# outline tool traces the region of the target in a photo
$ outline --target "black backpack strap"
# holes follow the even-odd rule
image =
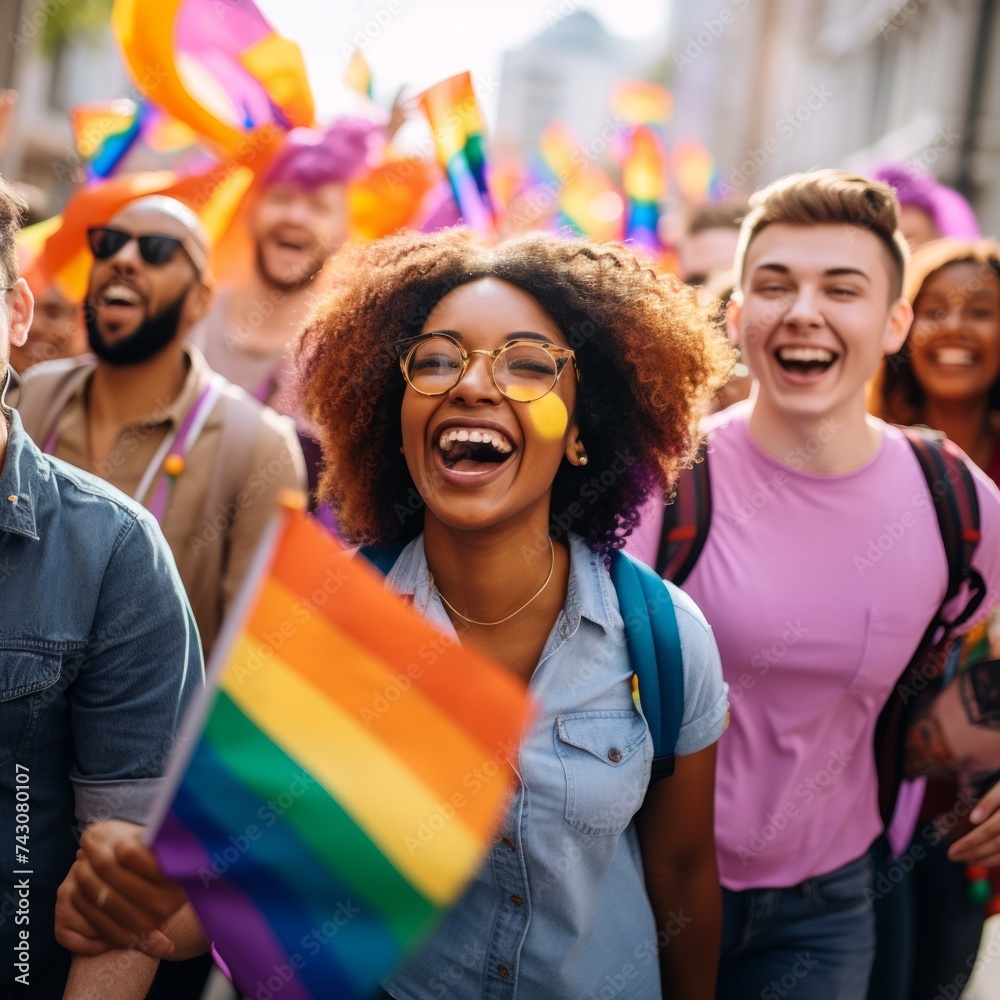
[[[703,442],[693,467],[681,471],[671,500],[665,507],[663,525],[656,560],[656,570],[663,577],[681,587],[695,565],[707,540],[711,520],[712,506],[707,445]]]
[[[969,619],[978,609],[985,596],[986,587],[981,575],[972,567],[972,560],[980,538],[980,509],[974,481],[970,471],[953,444],[940,433],[924,428],[905,428],[904,432],[918,460],[932,497],[948,564],[948,587],[941,607],[926,637],[928,643],[935,640],[934,629],[943,628],[949,633]],[[966,584],[969,591],[969,599],[963,611],[950,621],[944,621],[945,608],[962,590]]]
[[[878,764],[880,813],[886,826],[890,823],[904,770],[906,737],[910,724],[919,712],[927,695],[939,690],[948,656],[950,640],[955,630],[973,615],[984,599],[986,588],[982,577],[971,564],[980,536],[980,510],[973,477],[954,445],[938,432],[923,428],[902,428],[920,466],[933,501],[948,567],[948,579],[945,596],[923,635],[877,722],[875,736],[876,759]],[[961,593],[964,586],[968,587],[969,598],[964,609],[949,621],[946,617],[947,606]]]

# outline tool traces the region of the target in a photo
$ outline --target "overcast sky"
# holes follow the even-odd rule
[[[346,107],[341,80],[353,45],[361,47],[372,68],[376,101],[388,107],[397,88],[408,83],[418,90],[448,76],[469,68],[475,76],[499,78],[502,52],[519,47],[560,17],[579,9],[590,10],[611,34],[624,39],[645,39],[664,33],[670,0],[446,0],[255,0],[279,33],[297,42],[303,50],[321,121]],[[495,120],[496,99],[483,105],[488,118]]]

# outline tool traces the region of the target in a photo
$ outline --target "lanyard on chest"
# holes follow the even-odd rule
[[[161,525],[175,480],[183,472],[186,455],[197,439],[219,396],[219,386],[214,377],[204,386],[193,405],[179,426],[167,435],[158,448],[142,476],[132,498],[141,503],[155,483],[155,489],[146,507]],[[42,449],[47,454],[53,454],[58,438],[58,421]]]

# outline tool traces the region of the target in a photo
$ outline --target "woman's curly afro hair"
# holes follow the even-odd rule
[[[419,334],[429,313],[444,296],[459,285],[486,278],[502,279],[531,294],[554,319],[577,356],[581,376],[575,414],[590,461],[585,468],[563,463],[554,481],[550,516],[554,536],[569,528],[583,535],[595,552],[618,547],[639,520],[638,509],[656,488],[668,492],[682,464],[691,460],[697,445],[697,424],[705,406],[730,375],[734,353],[713,322],[713,308],[700,302],[695,292],[672,277],[659,277],[625,246],[531,234],[486,247],[467,229],[450,229],[431,234],[405,232],[346,250],[331,262],[337,287],[315,308],[298,341],[295,360],[300,397],[322,445],[326,464],[319,485],[320,496],[333,504],[342,534],[357,543],[384,545],[413,539],[422,529],[422,504],[401,453],[400,411],[405,384],[399,368],[396,341]]]

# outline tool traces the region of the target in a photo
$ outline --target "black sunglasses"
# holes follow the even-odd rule
[[[120,230],[104,227],[92,227],[87,230],[89,246],[96,260],[105,260],[115,256],[132,238],[137,240],[141,257],[147,263],[154,266],[162,266],[169,262],[179,249],[185,249],[182,241],[173,237],[157,234],[145,234],[137,236]]]

